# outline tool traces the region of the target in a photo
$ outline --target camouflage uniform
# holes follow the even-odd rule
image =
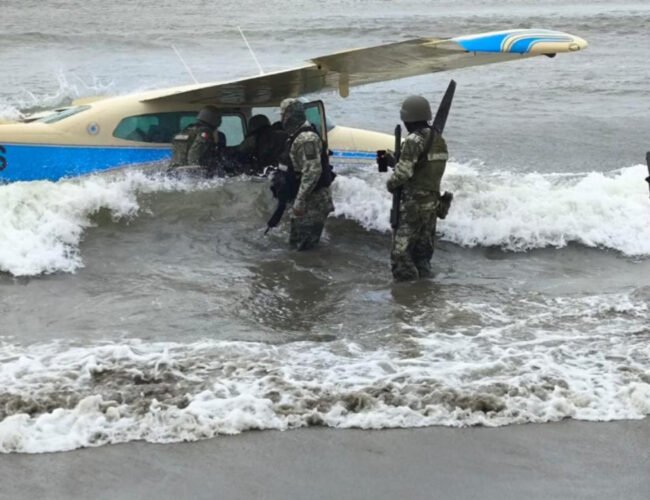
[[[214,130],[207,126],[200,124],[193,124],[185,129],[173,139],[173,151],[172,166],[189,165],[198,165],[207,167],[217,148],[214,136]],[[185,146],[182,142],[186,142]]]
[[[402,147],[401,156],[387,185],[390,192],[402,186],[399,228],[394,232],[391,254],[391,268],[395,280],[409,280],[431,275],[430,261],[433,255],[438,204],[440,199],[440,182],[445,170],[448,153],[446,144],[442,136],[436,136],[428,153],[424,154],[425,141],[430,132],[429,128],[422,128],[408,135]]]
[[[291,215],[289,245],[299,250],[306,250],[314,247],[319,242],[328,214],[334,210],[330,186],[317,188],[323,170],[321,156],[323,145],[321,139],[315,131],[301,131],[293,140],[288,153],[289,159],[300,182],[299,189],[293,204],[294,210]],[[302,128],[311,126],[305,119],[304,110],[300,101],[293,99],[286,99],[281,106],[285,130],[292,136]],[[304,211],[303,215],[296,215],[295,211]]]
[[[216,129],[222,121],[215,107],[207,106],[200,111],[197,117],[197,122],[187,127],[172,139],[172,159],[168,168],[173,169],[181,166],[198,165],[205,168],[209,174],[213,174],[219,157],[219,149],[225,146],[225,136]]]

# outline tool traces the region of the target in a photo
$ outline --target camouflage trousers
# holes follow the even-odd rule
[[[305,214],[301,217],[297,217],[292,214],[290,222],[290,234],[289,243],[291,247],[300,251],[304,250],[308,250],[314,247],[319,243],[326,220],[328,216],[334,209],[330,188],[323,188],[312,193],[308,196],[304,206],[305,210]]]
[[[399,227],[394,232],[391,253],[391,268],[394,279],[400,281],[417,279],[431,276],[431,270],[430,261],[434,252],[434,242],[436,226],[438,201],[436,196],[430,195],[419,197],[403,192],[400,208],[400,220]]]

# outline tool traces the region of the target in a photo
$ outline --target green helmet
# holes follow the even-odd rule
[[[197,119],[215,128],[220,127],[222,119],[219,110],[214,106],[209,105],[202,108],[197,115]]]
[[[412,95],[406,98],[402,104],[400,111],[400,118],[404,123],[413,122],[430,121],[432,118],[432,113],[430,105],[427,99],[421,96]]]
[[[281,119],[284,130],[290,132],[296,129],[306,122],[305,110],[303,102],[295,98],[286,98],[280,103]]]

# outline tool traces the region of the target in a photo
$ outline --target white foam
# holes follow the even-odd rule
[[[102,96],[115,94],[115,89],[112,82],[103,82],[96,78],[86,81],[71,73],[60,70],[56,75],[58,85],[51,93],[36,94],[26,89],[21,89],[21,93],[11,98],[11,100],[0,103],[0,120],[18,120],[26,114],[23,110],[35,110],[48,109],[69,104],[72,100],[83,97],[98,95]]]
[[[389,176],[386,172],[359,176],[339,175],[334,183],[333,192],[335,200],[335,216],[341,216],[356,220],[366,229],[386,232],[390,230],[389,216],[392,202],[392,198],[385,188],[385,183]]]
[[[123,175],[111,176],[95,176],[72,181],[51,182],[47,181],[29,182],[19,182],[0,186],[0,270],[19,276],[35,275],[60,271],[71,273],[84,264],[78,249],[85,230],[93,225],[91,217],[101,209],[108,209],[115,219],[134,217],[139,211],[137,193],[156,191],[194,189],[201,188],[196,183],[192,184],[159,176],[146,175],[134,170]]]
[[[0,403],[7,416],[0,423],[0,451],[37,453],[136,440],[167,442],[200,439],[252,429],[286,429],[317,424],[340,428],[372,428],[475,425],[498,426],[516,423],[557,421],[566,418],[596,421],[643,418],[650,414],[650,346],[644,336],[650,316],[645,299],[624,293],[571,299],[538,298],[538,302],[503,301],[501,306],[474,303],[445,303],[430,320],[414,326],[397,324],[394,338],[378,348],[367,348],[346,339],[327,343],[297,342],[281,345],[207,340],[190,344],[132,341],[76,347],[57,342],[26,346],[0,342]],[[463,326],[442,328],[446,314],[480,313],[482,329],[470,336]],[[557,317],[562,318],[562,330],[557,327]]]
[[[644,181],[644,167],[640,165],[605,174],[595,173],[570,175],[501,173],[482,175],[475,166],[451,163],[443,185],[455,193],[454,204],[447,219],[440,222],[438,230],[444,239],[465,246],[498,246],[511,251],[523,251],[535,248],[566,246],[570,242],[616,250],[630,256],[650,256],[650,225],[648,221],[650,206]],[[109,210],[115,218],[133,217],[139,212],[137,193],[174,189],[202,189],[201,185],[145,176],[136,170],[116,177],[90,177],[74,181],[17,183],[0,186],[0,270],[19,276],[58,272],[72,272],[83,265],[79,244],[86,229],[92,225],[92,215],[102,208]],[[384,186],[388,175],[367,171],[339,175],[334,185],[335,215],[357,220],[365,229],[388,232],[391,199]]]
[[[536,248],[561,247],[573,242],[588,246],[613,249],[630,256],[650,256],[650,227],[648,216],[650,209],[647,187],[643,180],[647,173],[645,166],[639,165],[611,172],[563,175],[557,174],[521,174],[510,172],[484,174],[478,167],[450,162],[442,187],[455,193],[454,202],[447,219],[440,221],[438,229],[444,239],[465,246],[496,246],[513,251],[524,251]],[[335,185],[336,214],[356,220],[366,229],[389,231],[390,198],[385,189],[386,174],[367,172],[360,179],[347,176],[339,176]]]

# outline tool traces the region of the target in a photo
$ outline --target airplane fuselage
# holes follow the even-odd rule
[[[171,156],[171,141],[174,135],[194,121],[201,105],[140,102],[140,95],[131,95],[78,103],[43,114],[38,120],[0,125],[0,182],[46,180],[50,181],[98,173],[129,166],[168,161]],[[392,135],[338,126],[333,126],[328,132],[328,143],[335,159],[373,161],[376,149],[387,149],[392,143]],[[249,107],[222,108],[223,122],[220,129],[226,136],[228,148],[236,146],[245,138],[247,122],[254,110]]]

